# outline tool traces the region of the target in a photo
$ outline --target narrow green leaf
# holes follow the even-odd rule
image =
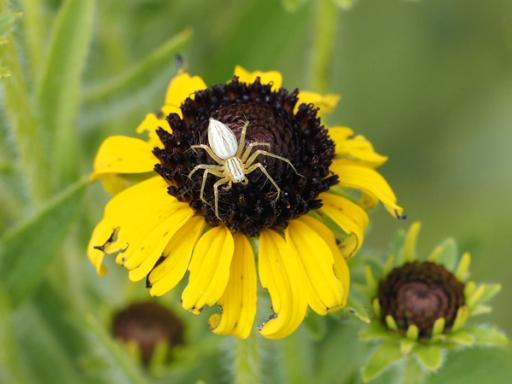
[[[2,346],[0,349],[0,383],[20,383],[27,382],[22,364],[20,360],[20,350],[14,335],[12,316],[11,307],[6,292],[0,291],[0,345]]]
[[[23,353],[22,356],[28,368],[28,373],[33,379],[28,383],[55,383],[78,384],[82,382],[79,372],[75,369],[74,356],[68,354],[48,327],[48,324],[42,319],[40,314],[32,304],[27,302],[26,305],[22,305],[16,312],[14,319],[16,321],[15,334]]]
[[[378,341],[388,339],[390,339],[394,336],[385,328],[383,327],[379,321],[373,321],[359,333],[359,339],[363,341]]]
[[[391,267],[390,269],[396,265],[397,265],[401,262],[397,259],[401,253],[405,243],[406,233],[403,229],[399,229],[395,234],[390,244],[389,255],[395,260],[391,261],[386,261],[386,265],[388,268]]]
[[[104,367],[104,376],[108,377],[110,382],[116,384],[128,383],[139,384],[148,382],[142,373],[118,343],[113,340],[106,332],[106,331],[91,314],[85,316],[86,330],[90,334],[91,341],[96,347],[96,353],[101,356]]]
[[[4,89],[4,104],[6,119],[15,144],[19,165],[24,173],[23,180],[32,199],[37,203],[43,202],[48,194],[48,188],[47,161],[41,144],[42,138],[41,128],[34,116],[34,109],[31,102],[28,87],[18,49],[13,39],[9,37],[0,48],[0,59],[5,71],[9,76],[0,83]]]
[[[84,91],[83,97],[84,101],[84,117],[87,124],[95,124],[105,120],[113,118],[131,110],[133,106],[141,103],[154,88],[162,84],[167,84],[171,74],[171,64],[174,60],[175,55],[180,51],[192,35],[192,29],[186,29],[164,43],[150,54],[136,66],[119,75],[107,83],[92,87]],[[160,105],[150,107],[158,109]]]
[[[286,11],[291,12],[291,13],[296,11],[305,4],[308,0],[281,0],[281,2]]]
[[[410,262],[416,259],[416,255],[417,241],[418,235],[421,228],[421,222],[414,222],[407,231],[403,247],[400,253],[400,256],[397,263],[401,264],[405,262]]]
[[[360,320],[365,323],[368,324],[370,323],[370,317],[368,311],[362,302],[355,297],[356,296],[352,294],[349,298],[346,309]]]
[[[477,304],[481,304],[485,303],[490,300],[501,291],[502,287],[501,284],[486,284],[486,288],[484,293],[482,295],[477,302]]]
[[[53,30],[49,49],[37,95],[39,111],[45,130],[45,138],[51,141],[44,143],[48,146],[51,145],[53,157],[52,161],[56,185],[60,186],[75,179],[78,175],[79,151],[76,123],[80,92],[80,82],[92,34],[93,19],[95,0],[66,0],[62,6],[57,16]]]
[[[445,266],[447,269],[452,270],[455,266],[458,256],[458,249],[456,241],[452,237],[443,242],[437,247],[434,250],[428,258],[431,261],[439,263]]]
[[[474,344],[475,342],[475,337],[469,332],[461,330],[461,331],[451,333],[448,335],[448,339],[453,342],[459,345],[464,346],[470,346]]]
[[[339,7],[344,10],[348,10],[352,8],[356,0],[333,0],[335,4]]]
[[[42,69],[43,56],[47,34],[46,20],[45,18],[44,5],[42,0],[19,0],[23,10],[23,33],[29,57],[30,57],[30,64],[34,77],[38,78]]]
[[[478,345],[499,346],[503,346],[508,344],[508,339],[506,335],[498,329],[488,326],[479,326],[477,327],[473,327],[467,330],[475,339],[475,343]]]
[[[8,33],[11,32],[16,21],[21,15],[20,13],[13,12],[7,9],[0,9],[0,35],[3,35]]]
[[[66,189],[30,219],[6,233],[0,239],[0,273],[1,283],[9,292],[14,302],[20,301],[39,282],[47,267],[56,255],[60,245],[67,233],[80,206],[80,201],[88,181],[84,179],[77,182]]]
[[[140,383],[145,381],[143,375],[137,367],[139,360],[132,359],[124,347],[113,341],[106,331],[106,325],[97,323],[95,319],[84,316],[84,309],[78,306],[77,300],[62,290],[58,284],[44,281],[36,292],[31,297],[31,307],[35,310],[47,330],[59,345],[64,355],[71,357],[68,363],[73,369],[79,373],[84,382],[95,383],[99,382],[110,383]],[[63,313],[62,308],[67,308]]]
[[[363,369],[362,374],[364,382],[367,382],[376,378],[391,366],[399,361],[402,357],[402,356],[398,343],[381,343],[375,350],[371,356],[369,360]]]
[[[431,371],[436,371],[440,369],[443,363],[444,359],[444,353],[442,347],[438,345],[427,345],[417,344],[414,350],[416,356],[423,367]]]
[[[307,317],[305,318],[304,323],[305,328],[308,332],[311,338],[316,341],[321,340],[325,337],[327,331],[326,318],[323,316],[316,315],[315,313],[309,313]]]

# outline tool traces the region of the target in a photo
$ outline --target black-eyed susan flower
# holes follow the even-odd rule
[[[259,329],[266,338],[281,338],[293,332],[305,318],[308,307],[320,315],[344,307],[347,300],[350,279],[346,259],[361,247],[368,222],[366,207],[379,201],[396,217],[403,213],[390,186],[376,170],[387,159],[377,153],[366,139],[343,127],[326,128],[319,117],[336,106],[338,96],[286,90],[282,86],[279,72],[249,72],[238,66],[230,82],[207,87],[200,77],[181,72],[169,84],[164,105],[159,113],[147,115],[136,132],[149,134],[147,140],[123,136],[111,136],[103,142],[95,159],[93,178],[102,180],[111,190],[119,188],[121,174],[147,174],[147,179],[121,191],[107,204],[103,217],[94,230],[88,248],[88,256],[100,274],[104,274],[104,255],[114,255],[116,262],[128,268],[131,281],[147,280],[151,295],[160,296],[173,289],[189,271],[188,283],[182,294],[182,307],[196,314],[204,307],[219,305],[223,311],[210,317],[210,326],[217,334],[233,334],[245,339],[250,333],[255,319],[257,295],[257,268],[260,283],[270,294],[274,316]]]
[[[366,267],[365,273],[368,297],[371,303],[374,320],[360,335],[363,340],[380,342],[363,370],[363,378],[367,381],[374,379],[390,366],[402,361],[413,364],[417,382],[421,382],[419,376],[426,372],[437,371],[441,366],[447,351],[475,345],[501,345],[507,342],[506,336],[498,330],[487,325],[467,323],[471,317],[492,311],[486,303],[501,290],[499,284],[478,284],[469,279],[470,253],[464,253],[460,258],[454,239],[448,239],[434,249],[426,259],[418,259],[416,255],[416,242],[420,224],[415,222],[405,236],[402,232],[395,243],[394,252],[382,266]]]

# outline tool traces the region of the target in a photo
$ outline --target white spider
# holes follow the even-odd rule
[[[270,144],[261,142],[252,142],[244,149],[246,132],[249,121],[244,124],[240,137],[239,144],[235,135],[227,125],[213,118],[209,118],[208,137],[209,146],[204,144],[198,145],[192,145],[191,149],[204,149],[212,159],[218,163],[218,165],[203,164],[196,165],[189,174],[190,179],[197,170],[204,170],[200,192],[200,197],[203,202],[209,204],[204,198],[204,190],[208,174],[214,175],[221,178],[215,182],[213,187],[214,193],[215,215],[220,221],[218,202],[218,190],[221,185],[228,184],[225,188],[225,191],[231,189],[233,183],[241,183],[245,185],[248,183],[247,175],[259,169],[273,185],[277,191],[275,201],[279,198],[281,190],[277,184],[265,168],[261,163],[255,163],[256,159],[261,155],[278,159],[285,162],[291,166],[294,171],[298,174],[292,163],[287,159],[264,150],[260,149],[252,152],[255,146],[264,146],[270,148]]]

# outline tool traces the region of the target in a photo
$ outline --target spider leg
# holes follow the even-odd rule
[[[228,184],[228,185],[223,188],[225,191],[229,191],[232,187],[232,181],[230,180]]]
[[[219,194],[218,190],[220,186],[229,182],[231,181],[227,178],[222,178],[224,179],[217,180],[215,183],[213,187],[214,191],[214,195],[215,213],[216,216],[220,221],[221,219],[219,215],[218,198],[219,197],[218,194]]]
[[[194,173],[201,169],[206,170],[217,168],[221,168],[221,167],[217,165],[201,164],[196,166],[192,169],[192,170],[188,175],[189,180],[192,177]]]
[[[261,163],[254,163],[256,164],[252,164],[249,168],[247,168],[245,174],[249,174],[253,172],[258,169],[263,173],[272,184],[275,188],[277,192],[276,195],[275,199],[276,201],[279,197],[281,192],[281,190],[277,184],[265,168]]]
[[[246,148],[240,159],[243,163],[247,159],[255,146],[266,146],[269,150],[270,148],[270,143],[258,142],[251,142]]]
[[[206,204],[210,206],[212,205],[205,200],[204,198],[204,191],[207,179],[208,174],[212,174],[219,177],[223,177],[223,173],[217,170],[213,170],[208,168],[203,168],[205,169],[203,174],[200,192],[200,199]],[[196,167],[196,168],[200,166],[200,165]]]
[[[202,144],[198,144],[200,145],[193,145],[189,147],[192,149],[201,149],[205,150],[210,157],[219,164],[221,165],[224,164],[224,160],[223,160],[213,152],[213,151],[208,145]]]
[[[287,163],[294,171],[297,175],[301,176],[291,162],[287,159],[281,156],[277,155],[274,154],[264,150],[258,149],[248,158],[246,163],[244,164],[248,167],[250,167],[254,162],[257,158],[258,156],[262,155],[278,159],[282,161]]]
[[[242,128],[240,139],[238,147],[236,154],[236,157],[240,157],[244,148],[245,144],[246,133],[249,123],[247,120],[246,122]]]

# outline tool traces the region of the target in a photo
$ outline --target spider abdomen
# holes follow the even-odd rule
[[[225,171],[229,177],[233,182],[238,183],[244,181],[245,177],[243,166],[240,160],[236,157],[232,157],[228,159],[227,159],[224,165],[225,169]]]
[[[209,144],[214,153],[219,157],[224,160],[226,160],[232,157],[236,154],[238,147],[238,142],[236,137],[229,127],[223,123],[213,118],[210,118],[208,128],[208,138]]]

